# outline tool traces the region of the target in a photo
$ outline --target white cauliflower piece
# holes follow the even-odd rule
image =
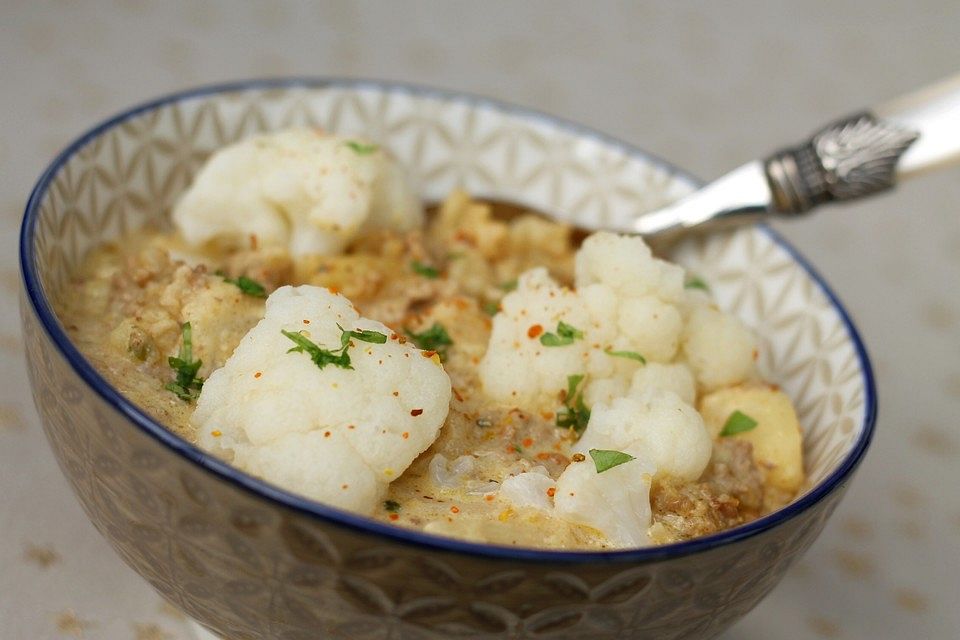
[[[591,527],[601,532],[614,547],[637,547],[649,545],[650,541],[647,532],[652,519],[649,491],[656,468],[645,460],[638,458],[598,473],[592,460],[588,457],[584,461],[570,464],[557,480],[554,502],[556,515],[562,519]]]
[[[687,481],[697,480],[708,464],[712,451],[712,440],[699,413],[673,392],[656,389],[651,389],[639,395],[616,398],[610,405],[600,404],[593,406],[586,430],[573,450],[586,455],[590,449],[614,450],[623,452],[648,461],[654,465],[656,476],[670,476]]]
[[[518,280],[517,289],[505,296],[501,302],[501,310],[494,318],[488,349],[479,366],[479,372],[486,394],[503,402],[522,407],[551,407],[557,404],[559,391],[566,388],[568,375],[584,371],[589,347],[585,340],[576,340],[567,347],[548,347],[541,344],[540,338],[544,333],[557,331],[558,322],[562,320],[578,329],[585,330],[590,318],[573,291],[555,284],[543,267],[527,271]]]
[[[757,340],[738,318],[710,306],[697,306],[692,310],[683,335],[683,355],[690,366],[701,388],[706,391],[741,383],[754,375]]]
[[[649,248],[639,236],[620,235],[608,232],[599,232],[591,235],[584,240],[575,258],[576,284],[578,289],[597,283],[610,287],[618,296],[627,299],[650,295],[655,295],[665,302],[676,303],[683,297],[684,270],[678,266],[653,257]]]
[[[502,482],[498,494],[499,498],[508,502],[517,507],[529,507],[549,512],[553,510],[553,504],[549,491],[556,487],[556,483],[547,473],[546,469],[540,465],[528,471],[508,477]]]
[[[650,390],[660,390],[674,392],[686,404],[693,406],[696,401],[696,384],[693,375],[688,367],[682,363],[667,364],[655,363],[649,363],[635,372],[631,381],[628,393],[620,394],[638,397]]]
[[[188,243],[196,246],[215,240],[245,246],[253,235],[261,245],[279,245],[287,247],[294,256],[338,253],[364,228],[411,229],[422,225],[423,215],[421,205],[398,164],[382,149],[365,141],[340,138],[315,129],[292,129],[243,139],[214,153],[201,170],[190,188],[172,210],[174,224]]]
[[[556,409],[570,375],[585,375],[584,397],[587,404],[624,394],[642,361],[668,363],[678,354],[683,328],[683,318],[678,304],[685,299],[682,268],[654,258],[641,238],[599,232],[586,239],[576,257],[576,292],[556,284],[543,269],[534,269],[521,276],[517,290],[504,297],[501,311],[495,318],[488,349],[480,366],[480,377],[486,393],[497,400],[533,410]],[[575,339],[562,346],[542,345],[543,333],[556,333],[560,321],[580,332]]]
[[[267,299],[265,317],[245,335],[231,357],[206,380],[191,421],[198,428],[200,445],[246,470],[282,487],[332,505],[362,513],[371,513],[389,482],[397,478],[435,440],[447,415],[451,391],[449,379],[436,358],[428,358],[408,343],[402,345],[387,326],[361,317],[346,298],[314,286],[284,287],[277,290]],[[375,331],[388,337],[383,345],[354,338],[349,348],[350,370],[330,363],[321,369],[306,352],[288,352],[296,344],[280,332],[299,332],[317,346],[332,350],[341,347],[341,330],[338,325],[349,331]]]

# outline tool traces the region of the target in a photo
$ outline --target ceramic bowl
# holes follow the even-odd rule
[[[232,468],[169,432],[107,384],[70,341],[52,309],[88,249],[164,217],[211,151],[248,135],[290,126],[313,126],[381,141],[413,171],[427,200],[440,198],[457,185],[477,195],[519,202],[575,223],[600,223],[634,215],[677,198],[698,185],[694,178],[627,144],[553,117],[472,96],[387,83],[348,80],[284,79],[215,86],[169,96],[135,107],[91,129],[59,155],[41,177],[28,202],[21,236],[22,320],[33,393],[51,448],[89,518],[119,555],[173,604],[211,630],[229,639],[400,638],[707,638],[716,635],[754,607],[818,535],[868,446],[874,425],[875,395],[868,358],[850,318],[819,275],[783,240],[766,227],[753,227],[687,244],[674,256],[710,281],[720,304],[753,325],[764,344],[761,368],[794,398],[805,430],[805,455],[812,487],[783,510],[730,531],[679,544],[626,551],[595,553],[513,549],[446,539],[382,524],[301,498]]]

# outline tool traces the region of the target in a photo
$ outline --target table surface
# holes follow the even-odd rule
[[[708,178],[797,139],[831,118],[958,71],[956,51],[960,33],[959,2],[808,2],[789,7],[770,2],[641,4],[524,2],[350,3],[173,2],[126,0],[117,2],[4,2],[0,8],[0,81],[4,87],[0,147],[0,285],[12,300],[18,288],[16,237],[27,191],[53,154],[84,128],[131,103],[189,85],[263,75],[354,75],[406,80],[481,93],[541,109],[613,133]],[[880,421],[872,450],[824,534],[767,600],[724,636],[725,640],[789,638],[955,638],[960,625],[960,491],[960,434],[954,417],[960,410],[960,169],[906,183],[895,193],[841,211],[829,209],[801,222],[778,226],[826,275],[861,326],[879,377]],[[0,308],[0,639],[70,638],[176,640],[189,638],[185,621],[116,557],[87,521],[60,474],[45,442],[29,398],[15,304]]]

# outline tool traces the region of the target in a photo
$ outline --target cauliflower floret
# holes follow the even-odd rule
[[[594,406],[585,432],[572,450],[585,456],[583,461],[571,463],[555,481],[537,469],[508,478],[501,485],[499,497],[518,507],[531,507],[572,523],[586,525],[602,533],[612,545],[619,547],[650,545],[648,530],[651,523],[650,488],[653,478],[667,476],[690,482],[700,477],[712,456],[712,441],[700,415],[674,392],[653,387],[646,387],[634,396],[616,398],[611,404],[600,403]],[[619,451],[630,455],[634,459],[598,473],[590,455],[592,449]],[[553,488],[554,501],[549,500]]]
[[[606,232],[598,232],[586,238],[575,258],[576,284],[578,289],[597,283],[610,287],[617,295],[627,299],[650,295],[655,295],[666,302],[677,303],[683,296],[684,270],[679,266],[654,258],[649,248],[640,237],[622,235]]]
[[[553,510],[553,505],[550,492],[556,486],[556,482],[547,473],[546,469],[540,465],[528,471],[508,477],[502,483],[497,496],[517,507],[529,507],[549,512]]]
[[[339,253],[365,226],[403,230],[415,228],[422,223],[423,213],[415,192],[408,184],[399,165],[380,148],[366,142],[341,138],[315,129],[291,129],[270,134],[254,136],[220,149],[208,160],[191,187],[174,207],[172,220],[184,238],[192,245],[201,245],[213,240],[245,246],[252,235],[260,244],[286,246],[294,256]]]
[[[599,232],[588,238],[576,255],[576,292],[557,285],[542,268],[529,271],[520,278],[518,289],[502,299],[502,312],[496,315],[487,351],[480,366],[480,376],[486,393],[497,400],[533,410],[555,410],[570,375],[585,375],[584,397],[587,404],[623,395],[642,363],[670,363],[679,351],[684,322],[678,304],[685,299],[682,268],[654,258],[641,238]],[[578,332],[559,346],[542,345],[543,333],[556,333],[561,321]],[[686,386],[680,380],[681,391],[686,395]]]
[[[656,363],[649,363],[636,371],[633,376],[628,393],[622,395],[640,396],[646,391],[655,389],[674,392],[685,403],[692,406],[696,401],[696,387],[695,380],[689,368],[683,363],[666,364]]]
[[[617,397],[610,405],[598,404],[593,407],[587,428],[575,447],[574,451],[586,454],[592,449],[614,450],[623,452],[648,461],[655,467],[656,476],[669,476],[687,481],[697,480],[708,464],[712,451],[712,440],[699,413],[673,392],[651,388],[638,396]]]
[[[709,306],[697,306],[691,313],[683,335],[683,353],[702,389],[708,391],[740,383],[751,377],[754,372],[754,361],[757,345],[755,338],[739,319]]]
[[[191,421],[198,430],[201,446],[278,485],[323,502],[362,513],[370,513],[389,482],[397,478],[435,440],[447,415],[451,391],[450,381],[437,359],[425,357],[408,343],[402,345],[387,326],[361,317],[346,298],[312,286],[278,288],[267,300],[265,317],[245,336],[225,365],[206,380]],[[331,350],[341,347],[341,327],[347,331],[374,331],[388,337],[383,345],[352,338],[348,351],[351,369],[331,363],[320,368],[307,352],[289,352],[297,345],[281,331],[298,332],[320,348]]]
[[[501,311],[495,316],[488,348],[479,366],[479,372],[486,394],[503,402],[530,408],[551,407],[557,404],[559,392],[566,387],[568,375],[585,371],[588,348],[587,341],[580,339],[565,347],[548,347],[541,344],[540,337],[547,332],[556,332],[558,324],[561,320],[578,329],[586,329],[589,321],[588,313],[580,304],[575,293],[556,284],[549,276],[546,269],[540,268],[528,271],[519,278],[517,289],[504,297],[501,303]]]
[[[589,456],[585,461],[570,464],[557,480],[554,500],[556,516],[566,520],[589,526],[601,532],[614,547],[636,547],[650,545],[650,540],[647,532],[651,522],[651,511],[649,491],[656,468],[650,463],[639,457],[599,473]]]

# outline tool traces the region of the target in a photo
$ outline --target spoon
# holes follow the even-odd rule
[[[689,231],[709,231],[773,217],[793,218],[823,204],[860,199],[892,188],[898,181],[960,160],[960,74],[941,82],[893,100],[874,109],[862,111],[828,124],[800,145],[782,149],[765,159],[749,162],[665,208],[642,214],[623,225],[617,231],[641,234],[657,241],[670,241]]]

